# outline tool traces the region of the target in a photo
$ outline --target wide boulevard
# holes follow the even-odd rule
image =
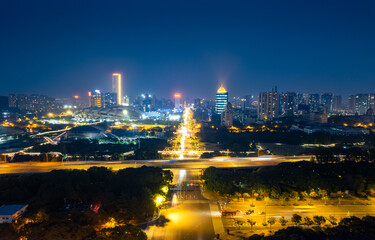
[[[213,159],[178,160],[139,160],[117,161],[87,161],[65,162],[34,162],[12,163],[0,163],[0,174],[38,173],[45,172],[49,172],[53,170],[76,169],[83,169],[85,170],[91,167],[106,167],[115,170],[132,167],[149,166],[160,167],[166,169],[203,169],[211,166],[223,168],[240,167],[247,167],[270,166],[278,164],[282,162],[292,162],[304,160],[309,161],[312,156],[299,156],[295,157],[293,156],[287,157],[266,156],[262,157],[242,158],[232,158],[220,157]]]

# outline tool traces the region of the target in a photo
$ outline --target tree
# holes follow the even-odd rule
[[[333,225],[337,225],[337,218],[333,216],[330,216],[326,219]]]
[[[249,224],[251,228],[251,232],[253,229],[253,227],[256,223],[256,221],[252,219],[247,219],[247,221]]]
[[[239,220],[235,220],[236,224],[237,227],[238,225],[239,229],[241,229],[241,226],[245,223],[243,221]]]
[[[269,219],[268,217],[267,223],[268,223],[270,227],[270,232],[271,230],[271,226],[275,224],[276,223],[276,219],[274,217],[270,217]]]
[[[314,223],[312,219],[309,217],[305,217],[304,220],[304,225],[310,226]]]
[[[287,221],[283,215],[279,220],[279,224],[280,222],[281,226],[285,226],[287,224],[288,220]]]
[[[299,225],[301,223],[302,219],[302,217],[301,216],[297,214],[293,214],[292,218],[291,219],[292,222],[296,224],[294,225]]]
[[[282,205],[285,205],[285,202],[289,197],[290,196],[289,193],[285,192],[283,192],[280,197],[280,198],[282,201]]]
[[[326,221],[325,217],[323,216],[314,216],[313,219],[316,224],[320,226],[321,225],[325,223]]]

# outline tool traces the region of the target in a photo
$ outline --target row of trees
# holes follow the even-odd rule
[[[127,224],[132,223],[143,222],[153,217],[157,211],[156,197],[161,196],[166,197],[163,188],[171,182],[173,177],[171,171],[164,171],[159,168],[144,166],[140,168],[128,168],[114,172],[104,167],[93,167],[87,170],[55,171],[48,173],[40,174],[0,176],[0,204],[29,204],[28,212],[18,221],[11,225],[15,238],[25,236],[30,239],[146,239],[134,237],[140,234],[140,230]],[[133,238],[102,238],[99,236],[114,236],[118,233],[128,232],[134,232]],[[0,227],[0,235],[9,234]],[[113,230],[116,226],[118,229]],[[104,228],[112,228],[107,230]]]
[[[290,222],[297,226],[301,225],[308,226],[321,226],[327,222],[334,226],[338,224],[338,220],[335,216],[330,216],[327,218],[323,216],[313,216],[313,218],[307,217],[303,217],[297,214],[295,214],[291,217]],[[276,224],[277,222],[282,226],[286,226],[289,221],[284,217],[283,216],[279,218],[271,217],[270,217],[265,220],[261,223],[264,227],[269,227],[269,230],[272,230],[272,226]],[[245,224],[251,225],[250,226],[252,232],[253,229],[253,225],[254,227],[257,223],[255,220],[251,219],[246,219],[246,222],[242,220],[236,219],[235,222],[236,226],[240,228],[241,227]]]
[[[244,132],[231,132],[225,128],[211,128],[205,127],[197,134],[203,142],[220,143],[223,149],[229,149],[232,151],[245,151],[249,149],[249,142],[272,143],[280,143],[296,145],[305,144],[342,144],[364,142],[369,146],[373,146],[375,139],[375,134],[371,132],[367,135],[350,136],[342,135],[335,135],[323,132],[317,132],[310,134],[300,131],[290,131],[289,129],[281,128],[277,128],[272,131]]]
[[[289,227],[285,229],[282,229],[269,236],[254,234],[247,239],[252,240],[276,240],[293,239],[316,240],[347,240],[360,239],[364,240],[371,239],[375,239],[375,217],[367,216],[361,219],[356,217],[344,218],[338,222],[335,218],[327,220],[334,226],[321,228],[320,226],[326,222],[325,218],[321,216],[316,216],[312,219],[306,219],[305,217],[303,224],[310,226],[311,225],[316,225],[313,229],[298,227]],[[302,218],[298,215],[294,215],[292,219],[297,226],[302,222]],[[274,220],[270,222],[274,224]]]
[[[101,144],[96,140],[83,139],[70,142],[63,142],[56,145],[46,144],[48,145],[36,145],[29,151],[34,152],[38,152],[43,153],[39,156],[17,155],[13,158],[12,162],[39,161],[45,162],[52,161],[61,161],[64,156],[55,156],[52,154],[46,155],[51,152],[58,152],[70,156],[68,160],[86,160],[90,159],[97,160],[106,160],[143,159],[161,159],[161,155],[156,151],[165,149],[168,144],[165,139],[151,138],[139,139],[140,142],[136,141],[127,144],[112,144],[114,143]],[[123,153],[135,150],[135,155],[131,155],[126,158],[123,155]]]
[[[358,162],[362,161],[371,162],[375,161],[375,148],[362,148],[354,147],[346,148],[340,147],[336,147],[334,148],[320,148],[316,149],[314,153],[315,157],[313,160],[318,163],[336,163],[342,161],[349,161]]]
[[[284,200],[288,198],[299,200],[307,198],[320,198],[325,199],[329,196],[341,197],[346,192],[356,195],[362,196],[375,194],[375,176],[373,173],[375,170],[375,163],[363,162],[358,163],[352,162],[342,162],[335,164],[330,163],[326,164],[317,164],[310,162],[302,161],[304,162],[286,163],[282,163],[275,166],[264,167],[243,169],[220,169],[212,167],[205,169],[202,177],[208,190],[216,192],[222,195],[229,194],[233,195],[238,194],[243,196],[246,195],[250,197],[278,199]]]

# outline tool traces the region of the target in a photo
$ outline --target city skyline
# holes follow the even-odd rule
[[[206,3],[198,5],[169,2],[140,4],[135,2],[125,3],[121,2],[85,4],[66,1],[63,5],[46,1],[31,4],[27,3],[20,5],[13,2],[6,2],[1,11],[0,20],[5,23],[1,27],[5,35],[0,41],[2,48],[0,78],[4,86],[0,91],[0,95],[11,93],[37,93],[63,97],[87,94],[87,89],[100,89],[104,92],[110,91],[110,77],[113,72],[121,72],[126,80],[124,95],[134,96],[139,93],[147,92],[159,96],[172,96],[177,91],[192,98],[205,96],[214,99],[214,91],[222,84],[231,90],[232,96],[255,95],[276,85],[283,91],[317,93],[332,92],[346,97],[351,94],[375,92],[371,84],[375,78],[375,51],[374,46],[375,34],[372,28],[374,4],[371,0],[356,5],[348,1],[318,2],[310,3],[298,1],[276,2],[250,2],[227,6],[224,2]]]

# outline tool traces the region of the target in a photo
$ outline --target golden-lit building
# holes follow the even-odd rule
[[[97,107],[101,108],[102,106],[102,96],[100,90],[96,89],[94,91],[90,91],[88,94],[89,98],[89,107]]]
[[[112,76],[112,92],[117,94],[117,103],[118,105],[122,105],[122,75],[119,73],[113,73]]]
[[[216,103],[215,110],[217,114],[221,114],[225,109],[226,104],[227,106],[228,100],[228,93],[226,89],[225,89],[222,84],[221,86],[218,90],[216,94]]]

